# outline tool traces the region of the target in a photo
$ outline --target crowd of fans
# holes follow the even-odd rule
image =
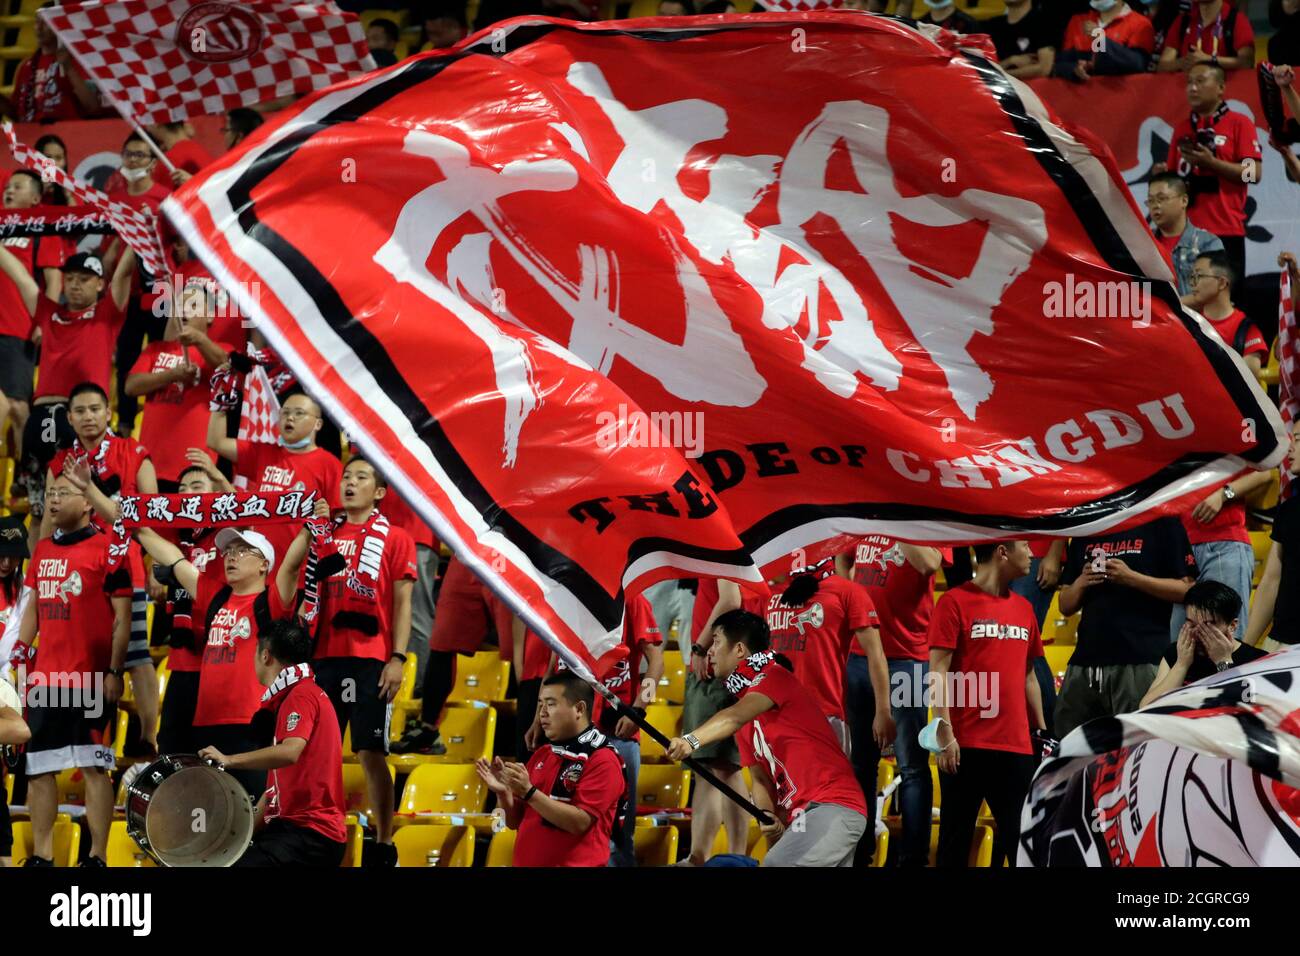
[[[177,236],[166,237],[185,282],[161,293],[120,240],[10,239],[0,243],[0,435],[16,467],[0,529],[0,619],[6,623],[5,657],[32,672],[102,672],[109,704],[120,699],[129,672],[139,726],[125,756],[140,763],[160,753],[199,752],[235,773],[258,804],[263,829],[244,863],[338,865],[344,854],[339,731],[349,728],[375,812],[366,865],[396,863],[388,716],[409,656],[416,659],[421,709],[391,751],[436,756],[459,657],[493,644],[510,663],[518,714],[509,760],[481,761],[477,771],[518,836],[517,864],[633,865],[640,730],[634,718],[655,701],[671,633],[688,665],[682,726],[667,753],[695,761],[761,812],[768,864],[866,865],[876,850],[878,765],[891,752],[899,773],[897,864],[924,865],[930,855],[933,757],[943,795],[937,862],[965,866],[981,803],[996,818],[997,857],[1013,857],[1021,808],[1038,757],[1085,720],[1132,710],[1187,682],[1300,640],[1300,515],[1292,498],[1271,515],[1272,545],[1257,592],[1248,508],[1273,493],[1276,474],[1245,472],[1181,516],[1089,539],[1017,541],[944,550],[873,535],[833,562],[777,579],[763,601],[724,581],[668,582],[629,599],[624,630],[629,656],[606,682],[618,707],[577,679],[463,563],[440,556],[440,544],[226,303],[219,287]],[[1178,291],[1263,378],[1271,345],[1237,304],[1245,269],[1246,200],[1263,158],[1252,122],[1223,103],[1227,72],[1255,65],[1251,22],[1227,0],[1055,3],[1009,0],[1005,15],[978,22],[950,2],[900,0],[893,12],[992,38],[1005,69],[1021,78],[1183,71],[1189,107],[1146,194],[1154,237],[1174,270]],[[25,723],[0,702],[0,743],[26,743],[25,789],[35,837],[27,865],[50,865],[58,771],[83,769],[90,845],[84,865],[104,865],[112,803],[111,718],[43,707]],[[109,562],[105,542],[122,494],[230,492],[237,482],[255,492],[312,491],[322,499],[315,528],[196,529],[179,537],[141,530],[125,562]],[[19,121],[52,124],[34,147],[66,170],[71,160],[56,124],[105,113],[97,94],[47,29],[37,26],[39,49],[20,66],[4,112]],[[212,160],[183,122],[127,135],[108,193],[135,208],[152,208]],[[280,403],[278,445],[237,440],[237,405],[221,404],[219,383],[235,354],[265,363]],[[736,863],[753,853],[747,810],[698,776],[691,799],[689,865],[708,863],[720,830]],[[380,67],[408,52],[453,46],[469,29],[463,7],[435,3],[414,9],[417,37],[386,16],[370,19],[366,37]],[[1271,0],[1269,55],[1286,104],[1300,116],[1291,65],[1300,49],[1300,0]],[[1064,616],[1079,614],[1078,644],[1058,691],[1040,637],[1054,595]],[[68,204],[61,188],[21,169],[3,187],[6,209]],[[593,18],[597,9],[579,0],[546,0],[525,11],[510,0],[483,0],[477,23],[525,12]],[[225,146],[232,149],[263,122],[262,111],[239,108],[225,117]],[[317,597],[305,599],[300,586],[324,539],[335,553]],[[169,685],[161,700],[151,647],[168,646]],[[269,746],[254,720],[267,701],[276,727]],[[661,0],[660,16],[696,13],[690,0]],[[0,861],[9,854],[8,827],[0,820]],[[729,12],[727,0],[714,0],[697,12]],[[981,674],[974,697],[960,675]],[[1300,286],[1294,256],[1281,259]]]

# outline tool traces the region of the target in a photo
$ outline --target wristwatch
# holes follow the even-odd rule
[[[691,651],[692,655],[707,656],[707,651],[698,644],[694,643],[691,646]]]
[[[1225,502],[1232,502],[1237,496],[1235,491],[1229,483],[1223,487],[1222,491]]]
[[[1216,662],[1216,669],[1218,672],[1222,672],[1230,668],[1233,664],[1231,658],[1225,661]]]
[[[124,677],[125,672],[125,668],[118,667],[116,668],[109,668],[107,673],[120,679]]]
[[[691,746],[693,752],[701,748],[701,743],[695,735],[687,732],[682,738]]]

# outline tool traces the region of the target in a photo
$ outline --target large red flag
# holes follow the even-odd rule
[[[838,536],[878,532],[927,541],[1091,532],[1148,517],[1195,490],[1215,487],[1249,463],[1271,467],[1281,458],[1280,421],[1240,361],[1199,317],[1180,309],[1166,265],[1105,148],[1061,128],[1030,90],[949,34],[855,11],[584,24],[525,17],[480,33],[450,53],[425,55],[317,95],[191,181],[164,208],[306,386],[374,453],[401,493],[534,626],[589,662],[617,641],[622,594],[674,573],[756,578],[750,563],[811,563]]]

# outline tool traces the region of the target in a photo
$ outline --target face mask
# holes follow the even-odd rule
[[[132,183],[137,182],[150,175],[149,168],[143,168],[135,169],[122,166],[119,171],[127,181]]]
[[[1119,0],[1090,0],[1090,7],[1094,10],[1100,12],[1105,12],[1116,6]]]
[[[307,448],[312,442],[313,436],[309,435],[296,442],[288,442],[282,438],[281,443],[284,448],[292,450],[301,450]]]
[[[938,744],[938,732],[940,724],[946,722],[941,718],[935,716],[918,734],[918,742],[925,749],[935,754],[940,754],[946,749]]]

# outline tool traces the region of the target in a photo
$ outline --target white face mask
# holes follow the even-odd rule
[[[122,175],[128,182],[133,183],[137,182],[149,176],[150,172],[149,168],[130,168],[123,166],[119,170]]]

